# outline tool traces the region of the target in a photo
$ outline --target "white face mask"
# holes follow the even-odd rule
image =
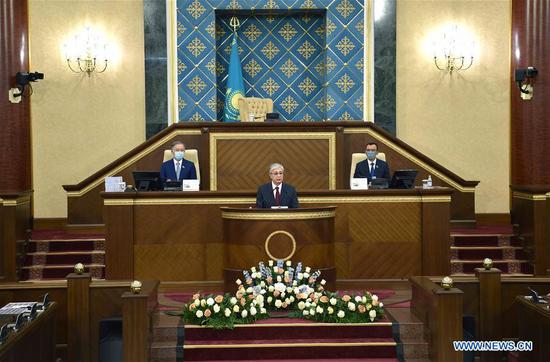
[[[174,153],[174,157],[177,161],[181,161],[184,157],[184,151],[177,151],[175,152]]]

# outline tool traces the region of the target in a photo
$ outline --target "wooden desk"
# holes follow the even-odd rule
[[[223,225],[220,207],[249,207],[255,204],[255,192],[211,191],[194,192],[165,192],[101,193],[104,200],[104,216],[106,232],[106,274],[108,279],[131,279],[173,281],[219,281],[223,279],[224,251]],[[451,190],[446,188],[429,189],[352,191],[348,190],[322,191],[299,191],[298,197],[302,207],[336,206],[334,259],[338,277],[342,279],[387,278],[403,278],[413,275],[444,275],[449,273],[449,229]]]
[[[31,322],[24,324],[22,328],[17,332],[10,333],[6,342],[0,346],[0,362],[7,362],[32,361],[41,362],[39,361],[49,362],[55,360],[55,319],[57,304],[53,302],[46,310],[39,315]]]
[[[517,313],[516,318],[518,325],[518,337],[520,341],[533,341],[533,351],[529,352],[520,352],[520,361],[548,361],[550,354],[550,311],[545,310],[548,304],[535,304],[521,296],[517,296],[515,300]]]

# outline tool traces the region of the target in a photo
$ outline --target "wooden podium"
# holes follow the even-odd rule
[[[334,255],[334,246],[335,236],[334,232],[335,206],[292,209],[262,209],[221,207],[225,255],[224,262],[224,290],[229,291],[236,289],[235,279],[242,278],[242,271],[258,265],[259,261],[278,260],[292,260],[293,264],[301,261],[306,266],[321,270],[322,278],[326,279],[329,287],[333,287],[336,277]]]

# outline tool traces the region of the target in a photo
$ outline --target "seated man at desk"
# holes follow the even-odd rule
[[[294,187],[285,183],[283,186],[284,170],[284,166],[278,163],[273,163],[269,168],[269,175],[271,179],[271,182],[261,185],[257,190],[256,208],[286,207],[291,208],[298,208],[299,204],[296,191]]]
[[[197,179],[195,165],[190,161],[184,159],[185,151],[185,145],[180,141],[175,141],[172,145],[171,150],[173,157],[173,159],[167,161],[162,164],[160,171],[160,178],[164,181],[179,181],[185,179]]]
[[[376,158],[378,151],[378,147],[376,143],[372,142],[366,144],[366,151],[367,159],[356,164],[355,172],[353,178],[368,178],[369,184],[373,179],[382,178],[389,180],[390,178],[390,173],[388,164],[386,162]]]

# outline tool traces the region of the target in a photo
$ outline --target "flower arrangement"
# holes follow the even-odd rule
[[[243,271],[243,281],[237,279],[238,291],[234,294],[200,296],[196,293],[190,303],[184,305],[184,311],[181,315],[186,322],[194,324],[207,325],[217,328],[231,328],[236,324],[252,323],[259,319],[269,317],[268,311],[288,311],[290,316],[328,323],[364,323],[373,322],[383,316],[383,303],[379,301],[377,296],[367,292],[357,296],[343,295],[325,290],[326,281],[319,278],[322,273],[318,270],[314,271],[309,267],[304,268],[301,262],[294,267],[290,261],[277,261],[269,260],[267,266],[262,262],[248,270]]]

